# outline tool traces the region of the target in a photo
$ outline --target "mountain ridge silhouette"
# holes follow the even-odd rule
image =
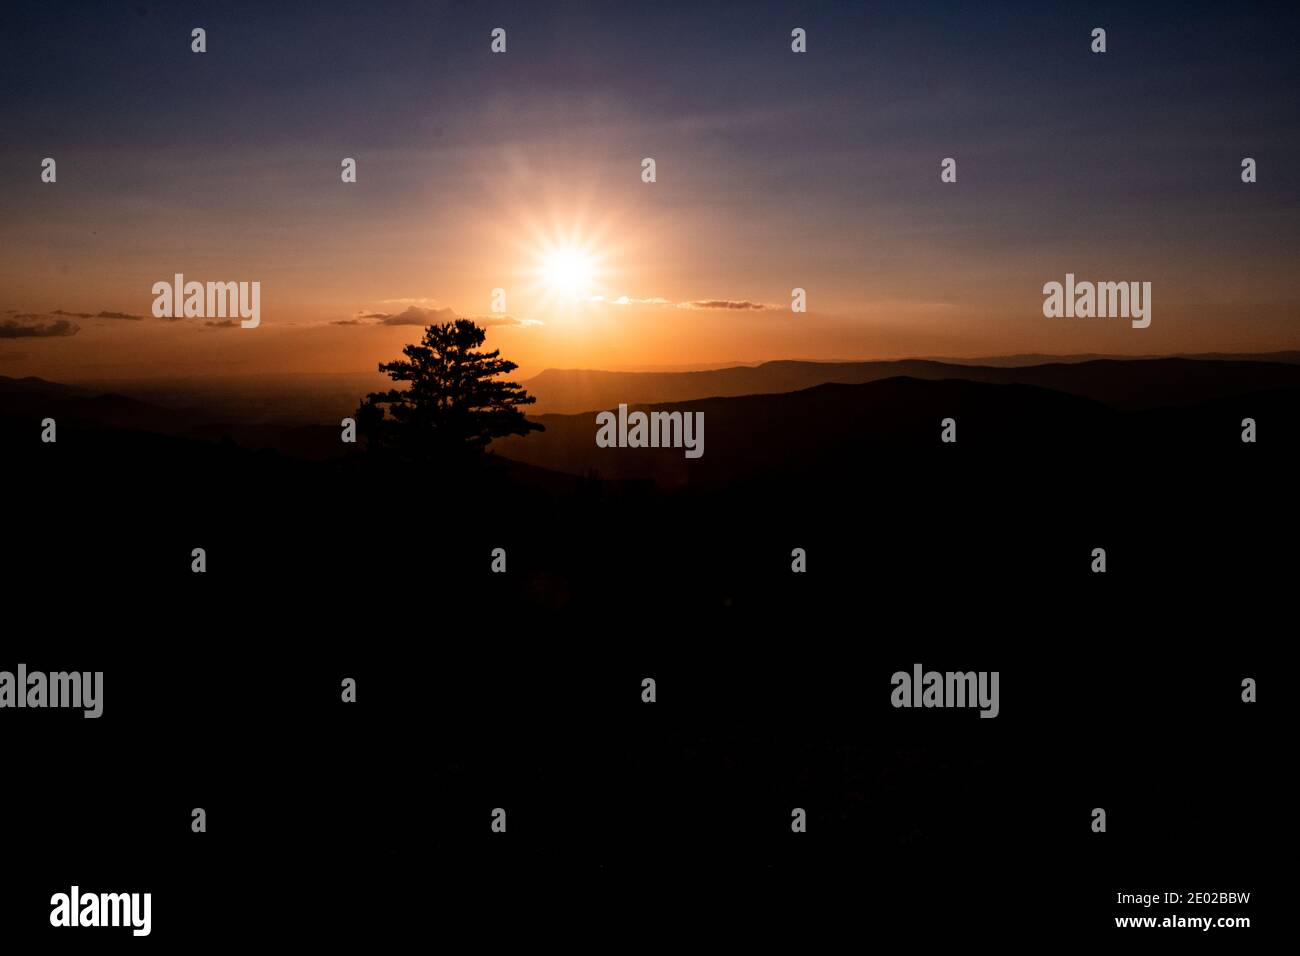
[[[1094,359],[1023,366],[964,365],[921,359],[870,362],[828,363],[785,360],[706,371],[670,372],[612,372],[593,370],[547,370],[522,383],[537,399],[532,414],[565,414],[612,409],[620,403],[659,403],[687,401],[702,398],[791,392],[830,382],[857,384],[902,376],[931,380],[957,379],[995,384],[1030,384],[1087,397],[1121,409],[1196,403],[1216,396],[1268,388],[1300,385],[1300,364],[1278,361],[1168,357],[1144,359]]]
[[[1196,403],[1150,408],[1116,408],[1089,397],[1022,383],[1001,384],[952,379],[930,380],[900,376],[857,384],[826,383],[794,392],[715,397],[670,403],[628,403],[629,410],[703,412],[705,454],[687,461],[681,448],[598,448],[594,413],[538,416],[547,431],[524,439],[507,439],[492,446],[499,455],[552,470],[622,480],[651,480],[664,487],[719,487],[762,476],[833,477],[908,462],[911,468],[940,468],[955,455],[1026,457],[1048,454],[1086,466],[1088,456],[1144,458],[1173,453],[1196,458],[1239,446],[1242,414],[1268,420],[1272,443],[1294,439],[1300,419],[1300,385],[1208,396]],[[958,443],[947,445],[939,439],[944,418],[956,419]]]

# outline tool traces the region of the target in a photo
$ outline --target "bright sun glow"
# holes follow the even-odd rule
[[[541,273],[543,281],[550,292],[558,296],[569,298],[577,298],[590,295],[595,270],[592,258],[583,250],[576,248],[557,248],[547,252],[542,262]]]
[[[500,220],[505,225],[501,237],[517,250],[517,270],[506,276],[520,291],[513,299],[520,317],[548,325],[551,330],[584,326],[586,320],[612,316],[607,306],[612,297],[624,292],[630,237],[621,231],[608,209],[594,221],[585,202],[577,199],[564,203],[555,201],[539,209],[525,205]]]

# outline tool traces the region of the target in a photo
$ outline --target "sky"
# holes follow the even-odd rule
[[[330,3],[46,3],[7,10],[0,67],[0,374],[65,380],[368,370],[395,356],[430,321],[465,315],[489,326],[489,343],[530,373],[546,368],[697,367],[741,361],[1083,353],[1137,354],[1300,349],[1295,289],[1300,232],[1300,110],[1296,5],[808,3]],[[181,273],[189,280],[261,282],[261,324],[256,330],[152,316],[153,285]],[[1042,285],[1070,274],[1096,281],[1150,281],[1152,325],[1136,330],[1125,320],[1044,318]],[[1241,158],[1257,160],[1258,182],[1241,183]],[[1092,28],[1107,29],[1107,53],[1090,52]],[[940,182],[940,161],[957,160],[957,182]],[[207,53],[191,52],[192,28],[206,29]],[[57,160],[57,182],[41,182],[42,158]],[[340,181],[343,158],[356,159],[357,182]],[[506,29],[506,53],[490,51],[493,28]],[[807,53],[791,52],[793,28],[806,30]],[[793,288],[806,290],[807,312],[791,311]],[[655,159],[656,182],[642,182],[643,158]]]

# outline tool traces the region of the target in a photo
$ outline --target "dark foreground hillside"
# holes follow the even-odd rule
[[[325,462],[66,419],[50,446],[26,407],[0,417],[7,483],[4,576],[12,626],[28,629],[27,665],[108,670],[104,749],[87,749],[10,836],[16,857],[36,860],[15,911],[39,910],[75,859],[80,881],[153,886],[158,932],[208,911],[196,888],[218,891],[230,874],[289,908],[316,905],[311,884],[248,861],[292,860],[295,873],[331,867],[356,911],[381,912],[392,896],[378,873],[409,881],[432,871],[442,893],[490,893],[500,880],[558,880],[596,901],[655,891],[667,881],[697,902],[725,886],[748,899],[840,898],[870,921],[1000,919],[1022,931],[1103,932],[1118,889],[1255,889],[1279,853],[1266,821],[1281,741],[1259,730],[1283,690],[1270,682],[1256,710],[1239,702],[1241,677],[1273,674],[1293,617],[1297,391],[1283,388],[1174,408],[1126,411],[1037,387],[897,380],[704,403],[707,449],[696,478],[676,451],[648,469],[627,449],[595,461],[592,422],[547,419],[548,469],[508,460],[464,482],[432,470],[377,468],[360,456]],[[892,709],[888,675],[915,665],[1000,671],[1001,714]],[[74,779],[112,779],[128,757],[167,769],[144,797],[98,789],[93,812],[114,820],[86,845],[43,858],[41,843],[87,812]],[[187,812],[202,804],[221,831],[195,855]],[[9,764],[47,766],[39,733],[15,738]],[[243,700],[250,682],[264,689],[237,721],[211,699]],[[509,840],[492,842],[487,812],[509,808]],[[808,840],[791,841],[791,807],[810,812]],[[337,707],[341,677],[359,680],[357,708]],[[958,419],[958,444],[939,442],[938,416]],[[1094,806],[1109,810],[1110,833],[1089,832]],[[1259,441],[1240,442],[1240,419],[1257,418]],[[659,682],[654,706],[639,700],[645,676]],[[207,572],[191,573],[193,548],[206,549]],[[491,572],[493,548],[506,549],[507,572]],[[302,712],[333,716],[293,731]],[[807,572],[791,572],[793,549],[804,549]],[[1094,548],[1106,549],[1106,573],[1093,573]]]

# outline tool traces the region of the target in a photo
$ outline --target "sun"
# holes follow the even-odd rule
[[[526,252],[531,263],[527,270],[532,294],[541,309],[553,314],[578,315],[603,298],[604,285],[609,279],[606,263],[609,251],[600,240],[599,234],[580,235],[576,229],[536,238]]]
[[[592,255],[579,247],[561,247],[547,250],[542,259],[540,273],[542,281],[549,292],[556,296],[568,299],[584,298],[591,295],[596,269]]]
[[[593,218],[588,203],[574,198],[565,204],[555,200],[539,207],[526,204],[501,217],[503,240],[515,249],[514,264],[507,276],[519,286],[524,309],[540,321],[561,326],[570,322],[581,323],[608,315],[607,303],[613,290],[621,291],[629,248],[629,236],[619,228],[614,214],[607,210]]]

